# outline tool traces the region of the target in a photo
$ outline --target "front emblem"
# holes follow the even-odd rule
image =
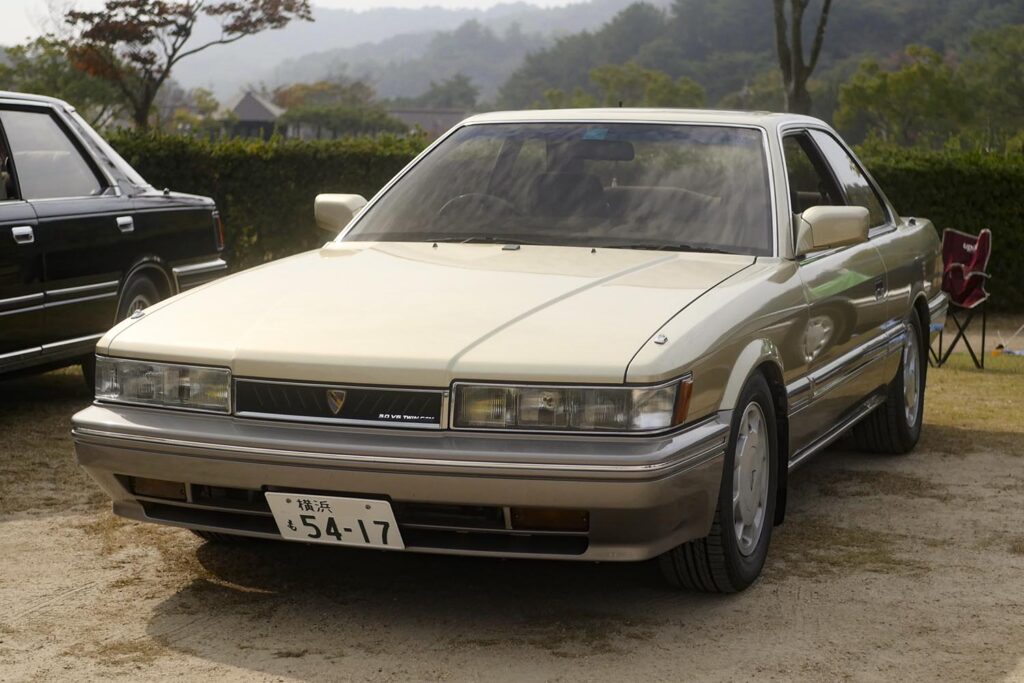
[[[345,402],[347,392],[345,390],[333,389],[329,389],[327,392],[327,403],[333,415],[338,415],[342,409]]]

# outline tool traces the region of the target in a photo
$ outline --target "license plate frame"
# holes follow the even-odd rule
[[[265,497],[282,538],[289,541],[341,546],[396,550],[404,550],[405,546],[390,503],[386,500],[287,492],[266,492]]]

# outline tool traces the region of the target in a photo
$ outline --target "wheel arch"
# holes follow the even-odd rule
[[[735,409],[741,392],[749,379],[756,373],[762,374],[767,382],[772,395],[776,416],[777,489],[774,523],[778,525],[784,520],[787,494],[789,451],[789,425],[788,396],[785,384],[781,356],[777,347],[770,339],[758,339],[752,341],[740,352],[726,386],[720,409],[725,410]]]
[[[130,282],[136,277],[149,274],[164,298],[172,296],[176,293],[174,285],[174,281],[162,259],[155,256],[145,256],[134,262],[126,271],[119,288],[115,313],[121,309],[124,294]]]

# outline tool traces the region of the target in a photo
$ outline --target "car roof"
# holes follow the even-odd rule
[[[66,102],[57,98],[47,96],[28,93],[11,91],[0,90],[0,100],[17,100],[34,103],[47,104],[58,106],[65,109],[73,109],[73,107]]]
[[[740,111],[696,109],[650,108],[589,108],[585,109],[569,109],[502,111],[479,114],[465,119],[464,124],[519,122],[608,122],[693,123],[739,125],[751,125],[771,129],[790,123],[811,123],[823,125],[822,121],[813,117],[793,114],[762,111]]]

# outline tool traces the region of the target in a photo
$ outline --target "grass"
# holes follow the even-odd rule
[[[966,454],[978,448],[999,449],[1013,455],[1024,457],[1024,357],[1002,356],[988,356],[985,370],[976,369],[968,355],[957,353],[951,356],[947,364],[940,369],[929,369],[926,402],[923,447],[951,454]]]

